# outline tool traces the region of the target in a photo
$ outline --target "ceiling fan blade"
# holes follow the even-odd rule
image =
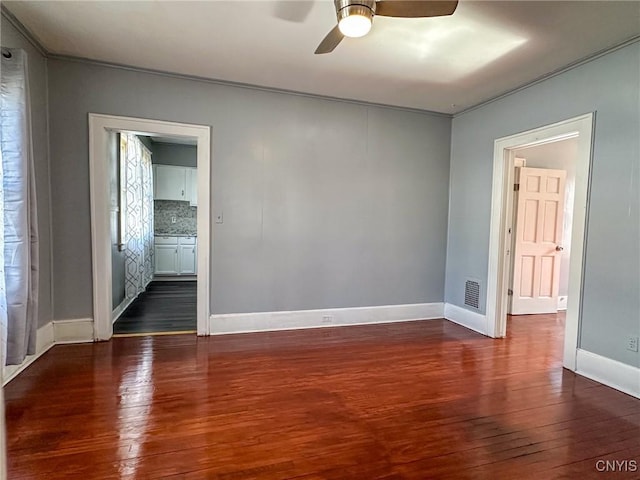
[[[324,54],[332,52],[342,40],[344,36],[340,31],[337,24],[326,36],[319,45],[314,53],[317,54]]]
[[[430,17],[451,15],[456,9],[458,4],[457,0],[446,1],[414,0],[381,0],[376,3],[375,15],[394,17],[415,18],[424,17]]]

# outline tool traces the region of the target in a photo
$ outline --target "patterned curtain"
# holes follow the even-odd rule
[[[121,183],[122,237],[125,248],[125,295],[127,299],[135,298],[144,291],[153,277],[154,268],[153,205],[153,183],[151,154],[135,134],[121,132],[121,143],[120,167]]]

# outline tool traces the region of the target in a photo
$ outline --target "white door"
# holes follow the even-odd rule
[[[155,245],[155,274],[178,274],[178,245]]]
[[[517,195],[517,205],[514,256],[511,314],[527,314],[556,313],[557,303],[562,245],[563,222],[566,172],[562,170],[522,167],[517,169],[519,188]]]

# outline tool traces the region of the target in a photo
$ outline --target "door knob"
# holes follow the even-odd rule
[[[559,252],[563,251],[563,247],[558,245],[555,248],[555,250]]]

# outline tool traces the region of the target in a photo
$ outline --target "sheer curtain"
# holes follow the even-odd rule
[[[0,149],[2,156],[2,173],[0,185],[3,212],[0,238],[2,257],[0,267],[3,271],[0,277],[0,326],[7,345],[2,345],[2,353],[8,365],[21,363],[27,354],[35,353],[38,302],[38,243],[34,164],[31,137],[30,112],[27,69],[27,55],[23,50],[3,48],[1,57],[0,94],[1,99],[0,134]]]
[[[153,179],[151,153],[133,133],[121,132],[121,138],[120,172],[121,180],[122,237],[125,248],[125,295],[127,299],[135,298],[144,291],[153,277],[154,268],[153,263],[154,246],[153,225]]]

